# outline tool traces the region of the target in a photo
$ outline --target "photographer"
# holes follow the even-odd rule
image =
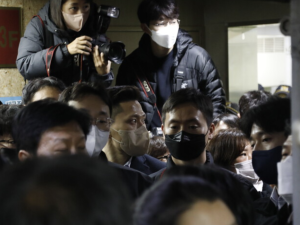
[[[39,11],[38,15],[34,16],[26,27],[25,33],[20,42],[17,59],[17,67],[24,78],[30,80],[38,77],[53,76],[57,77],[63,81],[67,86],[71,84],[82,80],[87,81],[98,81],[103,82],[106,86],[110,85],[114,77],[111,71],[111,62],[105,59],[103,53],[99,54],[98,46],[93,47],[91,42],[93,37],[97,34],[97,5],[90,0],[51,0]]]

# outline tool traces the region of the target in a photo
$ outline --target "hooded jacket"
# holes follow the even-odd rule
[[[38,14],[42,20],[42,21],[37,17],[33,17],[27,26],[24,35],[20,41],[16,63],[19,71],[25,79],[29,80],[40,77],[44,77],[48,75],[54,76],[62,80],[67,85],[69,85],[80,80],[80,64],[79,55],[72,55],[68,52],[67,45],[72,42],[78,37],[85,35],[91,36],[94,35],[93,31],[89,25],[90,25],[93,19],[90,18],[97,14],[96,13],[97,6],[94,3],[91,7],[89,18],[80,32],[77,32],[69,30],[68,31],[60,29],[54,24],[50,18],[50,5],[48,1]],[[105,75],[98,75],[94,66],[92,56],[89,59],[89,64],[83,63],[83,81],[98,81],[103,82],[106,86],[110,85],[114,77],[112,72]],[[50,34],[52,44],[54,50],[52,55],[49,49],[50,46],[46,46],[46,42],[47,35],[46,34],[46,28]],[[48,63],[50,70],[47,75],[46,63]],[[50,59],[46,60],[48,56]]]
[[[214,116],[225,112],[225,107],[226,99],[222,84],[216,68],[208,53],[202,48],[193,43],[190,35],[186,32],[180,29],[179,30],[177,38],[174,48],[175,57],[171,71],[171,81],[172,93],[182,88],[192,87],[197,89],[204,94],[211,97],[214,109]],[[138,48],[127,57],[126,57],[119,69],[116,81],[116,85],[133,85],[139,88],[143,98],[141,102],[142,107],[147,116],[146,123],[149,129],[154,115],[157,110],[156,103],[157,77],[157,71],[154,70],[153,61],[151,60],[153,57],[151,46],[151,40],[149,35],[144,34],[141,39]],[[181,85],[178,86],[176,76],[178,67],[183,58],[188,53],[186,65],[184,65],[185,71],[185,76],[183,77]],[[150,87],[142,81],[149,81]]]

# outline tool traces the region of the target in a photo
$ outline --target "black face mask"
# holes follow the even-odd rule
[[[277,164],[280,160],[281,162],[282,152],[282,146],[278,146],[274,148],[269,150],[257,150],[253,151],[252,156],[252,162],[255,173],[266,183],[269,184],[277,184]]]
[[[165,142],[170,152],[173,157],[180,160],[187,161],[192,160],[197,158],[202,154],[204,150],[206,145],[205,138],[206,135],[202,134],[191,134],[184,131],[179,132],[173,135],[165,135]]]

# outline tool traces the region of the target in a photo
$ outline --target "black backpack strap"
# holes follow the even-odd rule
[[[179,63],[179,64],[175,70],[174,74],[174,78],[175,82],[173,85],[173,92],[177,91],[183,88],[182,85],[183,82],[187,75],[187,69],[186,71],[187,65],[188,60],[189,62],[189,57],[190,53],[193,49],[193,47],[198,46],[194,43],[190,43],[184,55]],[[190,84],[195,88],[197,88],[197,83],[196,83],[192,81]]]
[[[186,75],[186,67],[187,65],[189,52],[190,48],[189,47],[186,51],[186,52],[183,57],[179,63],[178,67],[175,70],[174,78],[175,80],[175,88],[174,92],[180,90],[181,88],[182,83]]]

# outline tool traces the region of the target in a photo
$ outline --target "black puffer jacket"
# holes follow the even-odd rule
[[[46,55],[50,46],[46,46],[45,28],[53,35],[52,43],[53,41],[53,46],[57,46],[51,61],[50,75],[57,77],[63,81],[67,86],[74,82],[78,82],[80,78],[80,68],[77,62],[79,59],[78,55],[70,55],[66,46],[68,44],[78,37],[84,35],[93,36],[94,32],[91,28],[90,24],[92,23],[91,15],[83,28],[80,32],[67,31],[56,28],[58,27],[50,20],[50,6],[48,1],[38,14],[44,22],[44,28],[42,23],[38,17],[32,18],[26,28],[25,33],[20,42],[16,64],[20,72],[24,78],[29,80],[34,78],[47,76],[46,65]],[[98,75],[95,69],[92,58],[90,58],[91,66],[87,65],[83,67],[83,80],[88,81],[99,81],[104,82],[106,86],[110,85],[113,79],[113,74],[111,73],[102,76]],[[96,15],[95,11],[97,6],[93,3],[90,14]]]
[[[179,29],[178,35],[174,50],[176,54],[172,69],[172,93],[180,89],[180,88],[193,87],[199,90],[204,94],[210,96],[212,100],[214,109],[214,116],[225,112],[225,107],[226,99],[220,78],[212,60],[207,52],[202,48],[194,44],[190,35],[186,32]],[[157,75],[152,62],[152,53],[149,35],[144,34],[140,41],[138,50],[137,49],[127,57],[125,59],[119,69],[116,81],[116,85],[134,85],[138,87],[142,93],[143,99],[141,103],[143,109],[147,116],[146,125],[149,128],[155,112],[157,110],[155,106],[156,101]],[[186,74],[182,81],[182,85],[179,89],[176,85],[176,80],[174,75],[179,64],[183,57],[188,51],[189,53],[186,66]],[[154,94],[147,92],[148,98],[144,92],[145,86],[140,84],[143,83],[143,79],[139,82],[137,76],[140,78],[144,77],[148,80],[153,90]]]

